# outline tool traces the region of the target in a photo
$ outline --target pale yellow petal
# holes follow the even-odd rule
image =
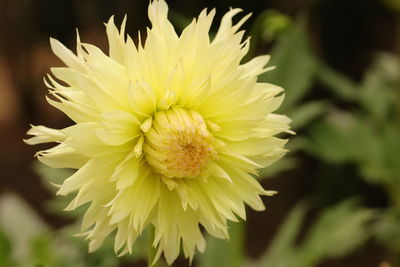
[[[52,148],[45,150],[37,152],[37,158],[43,163],[53,168],[68,168],[77,169],[81,167],[90,159],[84,155],[79,153],[74,149],[62,143]]]
[[[31,129],[27,132],[28,135],[32,135],[33,137],[24,140],[24,142],[31,145],[43,143],[54,142],[61,142],[65,140],[65,136],[61,131],[40,125],[37,126],[31,125]]]

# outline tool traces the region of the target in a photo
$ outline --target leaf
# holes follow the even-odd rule
[[[337,72],[325,64],[320,62],[316,72],[317,78],[338,96],[345,100],[350,100],[360,104],[364,109],[377,118],[384,121],[393,103],[394,95],[394,88],[396,88],[399,81],[398,74],[400,71],[400,62],[396,56],[382,53],[377,56],[374,62],[368,69],[363,78],[361,85],[356,84],[346,76]]]
[[[57,169],[49,167],[39,162],[36,162],[33,167],[36,173],[42,178],[43,182],[43,184],[51,190],[55,191],[56,188],[51,184],[62,184],[63,181],[67,178],[72,175],[74,171],[71,169]]]
[[[298,159],[291,157],[285,156],[285,157],[276,162],[270,166],[266,168],[260,169],[259,174],[260,174],[260,178],[264,179],[267,178],[271,178],[280,173],[291,169],[298,165]]]
[[[261,12],[254,20],[251,26],[249,36],[251,36],[251,40],[249,50],[247,54],[244,58],[245,63],[258,54],[256,53],[268,44],[275,40],[280,36],[284,34],[288,30],[290,30],[293,22],[291,17],[278,11],[274,9],[268,9]]]
[[[302,267],[301,262],[296,262],[297,254],[294,244],[297,237],[301,228],[303,221],[307,208],[305,202],[301,202],[292,209],[282,225],[280,227],[271,244],[265,254],[262,255],[260,259],[255,262],[249,264],[250,267],[287,267],[291,266]]]
[[[400,251],[400,227],[399,229],[400,221],[400,212],[393,209],[389,209],[383,213],[377,221],[373,226],[372,230],[375,237],[380,243],[385,245],[394,251]]]
[[[280,109],[281,113],[291,109],[300,101],[302,97],[306,95],[311,88],[314,77],[316,66],[316,62],[310,49],[305,28],[305,19],[301,18],[300,20],[293,24],[292,28],[283,34],[274,47],[271,54],[271,65],[277,66],[275,70],[266,73],[260,76],[260,81],[272,83],[281,86],[285,89],[285,100]]]
[[[40,266],[48,267],[53,266],[60,266],[57,259],[57,253],[54,253],[53,240],[50,235],[43,235],[36,237],[32,240],[31,245],[31,250],[32,260],[35,265]]]
[[[389,193],[396,189],[397,192],[391,195],[400,195],[400,185],[398,181],[400,170],[400,165],[398,164],[400,160],[400,145],[399,132],[395,126],[388,123],[388,125],[384,125],[378,132],[374,132],[370,129],[365,129],[366,134],[369,134],[371,140],[367,144],[370,148],[370,154],[361,154],[362,156],[359,162],[359,167],[360,167],[364,178],[368,181],[382,184],[388,188]]]
[[[373,64],[369,68],[364,76],[359,94],[359,101],[366,111],[368,111],[376,120],[385,122],[394,103],[396,90],[400,81],[397,74],[400,72],[400,64],[398,58],[392,55],[382,54],[376,58]]]
[[[273,40],[282,33],[289,28],[292,22],[290,17],[287,15],[282,13],[277,10],[273,9],[267,9],[258,16],[255,21],[253,27],[251,36],[254,36],[255,33],[260,36],[262,42],[269,42]]]
[[[289,113],[289,117],[293,120],[292,121],[291,125],[295,131],[303,127],[308,123],[319,116],[326,112],[329,106],[328,102],[322,101],[312,101],[314,102],[309,102],[298,107],[293,111]]]
[[[9,262],[10,261],[12,248],[11,243],[8,237],[4,232],[0,230],[0,266],[5,266],[10,265]]]
[[[399,139],[400,133],[400,129],[394,124],[389,122],[384,129],[383,137],[380,139],[382,142],[381,149],[385,152],[384,163],[384,168],[386,171],[386,179],[391,183],[396,184],[398,188],[400,186],[399,182],[400,174],[400,137]],[[398,194],[400,197],[400,192]]]
[[[113,247],[114,241],[111,236],[106,237],[102,246],[97,250],[92,253],[87,253],[88,249],[88,245],[87,241],[82,237],[77,237],[73,235],[80,232],[80,227],[79,222],[75,223],[76,224],[69,225],[57,231],[57,235],[60,239],[60,243],[64,245],[59,247],[59,249],[62,249],[60,254],[65,262],[75,262],[79,259],[82,267],[115,267],[119,265],[122,261],[131,256],[116,257]],[[66,265],[66,267],[72,266],[70,265]],[[136,243],[134,247],[136,250]]]
[[[375,217],[375,212],[369,209],[361,208],[355,199],[352,199],[342,202],[335,206],[324,211],[312,226],[307,235],[306,240],[302,243],[300,257],[302,262],[306,262],[307,266],[312,266],[320,262],[324,259],[341,257],[352,252],[360,246],[371,236],[371,232],[367,229],[368,223]]]
[[[310,129],[310,139],[305,139],[303,148],[317,157],[334,164],[340,164],[351,163],[357,165],[364,179],[369,182],[378,183],[393,189],[398,188],[397,183],[398,173],[400,173],[400,165],[398,164],[400,157],[400,149],[399,132],[396,127],[389,122],[380,126],[378,131],[369,118],[366,119],[364,114],[351,113],[335,111],[330,114],[325,121],[321,121],[314,124]]]
[[[241,222],[237,223],[230,223],[230,240],[222,240],[208,235],[206,240],[207,246],[205,253],[200,257],[198,257],[198,267],[219,267],[223,266],[236,267],[241,267],[242,265],[244,249],[244,236],[245,222]]]
[[[6,232],[10,239],[13,249],[13,258],[17,260],[23,266],[29,266],[29,263],[23,261],[29,259],[30,251],[29,243],[35,237],[48,231],[48,227],[42,219],[38,216],[34,210],[30,207],[17,195],[10,193],[5,193],[0,198],[0,227]]]
[[[36,162],[33,167],[35,171],[40,177],[45,187],[54,192],[57,190],[56,185],[62,184],[64,180],[73,174],[74,170],[70,169],[55,169],[47,166],[41,163]],[[67,212],[63,211],[73,199],[75,197],[72,195],[66,195],[68,196],[58,197],[45,203],[48,211],[65,217],[72,218],[82,217],[87,208],[88,204],[82,206],[77,209]]]
[[[356,99],[358,91],[357,85],[349,78],[342,74],[334,70],[324,63],[320,62],[317,69],[316,74],[318,79],[337,95],[342,98],[346,100],[352,100]]]
[[[339,128],[332,124],[327,121],[323,121],[313,125],[311,128],[310,137],[310,141],[308,141],[308,145],[305,146],[305,150],[312,153],[317,157],[332,163],[341,164],[347,162],[355,161],[354,150],[355,146],[353,142],[352,143],[352,138],[348,135],[348,131]]]
[[[315,221],[311,226],[304,239],[300,244],[295,244],[301,229],[307,209],[304,201],[294,207],[276,235],[268,249],[259,260],[247,264],[248,267],[306,267],[315,266],[319,263],[328,258],[339,257],[350,253],[363,244],[371,235],[367,223],[371,222],[375,215],[375,211],[360,207],[354,199],[339,203],[334,207],[326,209]]]

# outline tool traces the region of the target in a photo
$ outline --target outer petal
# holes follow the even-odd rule
[[[43,126],[39,125],[37,126],[31,125],[31,129],[26,133],[29,135],[33,135],[33,137],[24,140],[24,142],[31,145],[43,143],[54,142],[61,142],[65,140],[65,136],[61,131]]]
[[[112,16],[106,24],[106,29],[109,45],[109,51],[110,57],[119,63],[123,63],[125,55],[124,54],[125,48],[124,50],[125,44],[125,36],[126,15],[122,23],[121,27],[121,31],[119,32],[114,23],[114,17]]]

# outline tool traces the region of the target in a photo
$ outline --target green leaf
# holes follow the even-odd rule
[[[371,67],[367,71],[364,77],[361,85],[361,89],[359,93],[359,101],[366,111],[370,113],[376,121],[383,122],[387,120],[390,111],[393,106],[395,98],[395,93],[397,90],[400,80],[397,75],[400,71],[400,63],[397,57],[390,55],[382,54],[377,57]]]
[[[55,187],[51,184],[62,184],[64,180],[70,176],[74,173],[74,170],[70,169],[57,169],[49,167],[39,162],[36,162],[33,167],[36,173],[42,178],[43,182],[44,185],[50,189],[50,190],[55,191]]]
[[[277,66],[275,70],[266,73],[260,76],[260,81],[272,83],[281,86],[285,89],[285,100],[280,109],[281,112],[285,112],[291,109],[307,94],[311,87],[314,77],[316,66],[316,62],[310,49],[305,28],[305,19],[302,18],[293,24],[292,28],[283,34],[274,47],[271,54],[271,65]]]
[[[290,17],[274,9],[268,9],[263,12],[256,18],[253,29],[253,33],[257,33],[260,35],[262,42],[269,42],[273,40],[282,33],[290,27],[292,22]]]
[[[304,201],[293,208],[276,235],[268,249],[258,261],[254,262],[250,262],[245,266],[254,267],[306,267],[315,266],[323,260],[329,258],[336,258],[350,253],[363,244],[371,235],[367,224],[370,223],[375,216],[375,211],[360,207],[354,199],[340,203],[332,208],[326,209],[316,220],[311,226],[304,239],[300,244],[296,241],[300,232],[307,209]]]
[[[400,133],[395,126],[389,123],[377,132],[373,132],[372,129],[364,129],[365,134],[369,135],[370,141],[365,144],[370,147],[368,154],[360,154],[361,158],[359,162],[359,167],[361,168],[364,178],[368,181],[382,184],[387,187],[388,192],[390,193],[395,190],[392,194],[393,196],[400,195],[400,185],[398,181],[400,170],[400,165],[398,164],[400,160],[400,139],[398,138]],[[399,208],[400,206],[400,199],[398,196],[399,202]]]
[[[49,167],[39,162],[34,164],[34,168],[35,172],[39,175],[42,180],[43,185],[51,191],[55,192],[57,188],[53,185],[58,185],[63,183],[63,181],[73,174],[75,170],[69,169],[57,169]],[[64,211],[65,207],[67,207],[74,197],[73,195],[64,196],[58,197],[47,202],[46,204],[48,211],[65,217],[72,218],[82,217],[87,208],[88,204],[82,206],[77,209],[67,212]]]
[[[305,147],[306,151],[307,151],[313,154],[317,157],[325,160],[332,163],[340,164],[351,161],[355,161],[356,159],[354,155],[355,144],[352,141],[352,139],[349,135],[349,131],[347,131],[337,127],[331,123],[327,121],[323,121],[315,124],[311,127],[310,138],[311,139]]]
[[[375,153],[379,148],[376,142],[375,136],[370,126],[361,114],[333,110],[325,120],[313,124],[310,128],[310,140],[305,147],[306,150],[314,154],[318,157],[322,157],[323,159],[332,163],[341,164],[350,162],[359,164],[361,162],[365,159],[369,160],[381,156]]]
[[[97,250],[92,253],[88,253],[88,244],[87,240],[84,240],[84,237],[77,237],[73,235],[80,232],[80,226],[78,221],[76,224],[70,225],[60,229],[57,233],[61,240],[65,245],[63,246],[64,250],[59,254],[63,256],[64,261],[71,262],[67,260],[70,258],[80,259],[82,263],[82,267],[115,267],[119,265],[119,263],[127,258],[127,256],[120,257],[116,257],[114,251],[113,246],[114,242],[113,237],[109,236],[105,238],[103,245]],[[67,257],[68,253],[73,254],[68,256]],[[136,248],[136,243],[134,247]],[[65,266],[69,267],[69,265]]]
[[[388,187],[388,191],[395,190],[400,196],[400,187],[397,182],[398,174],[400,171],[400,166],[398,163],[400,159],[400,148],[399,131],[390,122],[381,126],[379,130],[375,128],[373,123],[369,120],[364,118],[365,115],[353,113],[339,112],[333,112],[326,120],[314,124],[310,130],[310,141],[306,140],[304,149],[317,157],[334,164],[340,164],[351,163],[357,165],[364,179],[369,182],[377,183]]]
[[[248,264],[251,267],[284,267],[291,266],[302,267],[303,265],[299,262],[296,261],[297,256],[297,252],[294,246],[295,241],[298,235],[301,228],[302,224],[307,208],[305,202],[302,202],[293,208],[279,229],[267,251],[256,262]]]
[[[52,235],[42,235],[33,239],[31,243],[31,253],[34,264],[38,266],[48,267],[55,266],[60,266],[57,259],[57,254],[59,253],[54,253],[54,246],[53,248],[54,241],[51,236]]]
[[[276,10],[272,9],[267,9],[259,14],[255,19],[251,26],[250,32],[251,40],[249,50],[247,54],[244,58],[244,61],[247,61],[256,56],[259,51],[269,43],[276,39],[280,36],[285,34],[286,31],[292,29],[292,21],[291,17]]]
[[[320,62],[317,69],[316,73],[318,79],[337,95],[342,98],[346,100],[352,100],[356,99],[357,95],[358,95],[357,86],[352,80],[344,75],[334,70],[324,63]]]
[[[293,120],[292,121],[291,125],[295,131],[303,127],[308,123],[314,119],[320,116],[325,112],[326,112],[329,106],[328,102],[322,101],[312,101],[314,102],[309,102],[298,107],[296,109],[289,113],[289,117]]]
[[[267,167],[259,170],[260,177],[263,179],[273,177],[279,173],[289,170],[293,168],[298,165],[298,159],[297,159],[293,157],[286,156],[281,159],[270,166]]]
[[[400,211],[398,210],[389,209],[382,214],[377,221],[373,226],[372,230],[375,237],[381,244],[385,245],[395,252],[400,252]]]
[[[352,252],[364,243],[371,235],[368,225],[375,216],[375,212],[369,209],[361,208],[355,199],[344,201],[337,205],[324,211],[310,229],[305,241],[303,242],[300,255],[301,261],[306,263],[308,267],[320,262],[324,259],[331,258],[337,258],[343,256]]]
[[[37,236],[45,233],[48,231],[48,227],[45,223],[25,201],[15,194],[8,193],[6,194],[2,194],[0,198],[0,227],[7,233],[13,248],[13,258],[22,266],[30,266],[30,243],[33,238]]]
[[[243,262],[244,244],[244,234],[245,222],[241,222],[237,223],[230,223],[230,240],[224,240],[218,239],[209,235],[206,237],[207,246],[206,250],[204,254],[197,258],[199,267],[219,267],[223,266],[236,267],[241,267]]]
[[[11,255],[12,247],[11,243],[8,237],[4,232],[0,230],[0,266],[7,266],[7,264],[10,260]]]

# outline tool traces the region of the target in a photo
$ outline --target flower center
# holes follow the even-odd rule
[[[174,108],[166,111],[160,111],[155,114],[151,127],[145,135],[146,139],[143,149],[147,162],[157,171],[161,174],[169,178],[194,178],[200,175],[207,163],[217,154],[213,147],[213,138],[208,130],[205,122],[200,114],[180,108]]]

